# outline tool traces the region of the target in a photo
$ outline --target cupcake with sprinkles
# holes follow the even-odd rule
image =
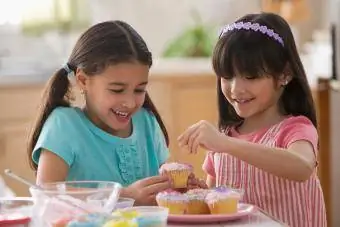
[[[206,197],[210,190],[206,189],[192,189],[185,193],[185,195],[188,197],[188,207],[187,214],[209,214],[210,212],[209,208],[206,202],[205,201]]]
[[[158,206],[165,207],[169,209],[169,214],[186,214],[188,209],[188,203],[189,201],[187,196],[178,192],[172,190],[169,190],[158,193],[156,196],[156,199]]]
[[[239,202],[243,194],[241,190],[236,190],[225,187],[218,187],[208,193],[205,199],[206,202],[210,210],[211,215],[212,214],[230,214],[237,213],[238,205]]]
[[[174,162],[172,163],[166,163],[162,165],[159,171],[161,175],[168,175],[171,179],[173,184],[173,188],[178,189],[183,188],[187,188],[187,184],[189,176],[193,171],[193,169],[192,165],[188,164],[178,163]]]

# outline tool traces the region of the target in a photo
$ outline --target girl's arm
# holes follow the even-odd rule
[[[294,142],[286,149],[268,147],[264,145],[252,143],[245,141],[224,136],[221,147],[221,148],[225,148],[220,152],[224,152],[236,157],[254,166],[277,176],[292,180],[301,182],[309,179],[309,178],[313,171],[316,164],[316,160],[313,147],[311,143],[303,140],[301,140]]]
[[[42,151],[41,149],[41,154],[39,159],[39,163],[37,171],[36,183],[39,185],[41,184],[53,182],[64,181],[66,180],[69,168],[66,162],[54,153],[44,149]]]
[[[185,146],[190,152],[195,153],[197,152],[199,146],[200,146],[207,150],[218,152],[227,153],[252,165],[274,175],[295,181],[301,182],[307,180],[313,172],[316,165],[316,150],[312,144],[313,140],[317,140],[316,129],[313,136],[301,137],[297,139],[293,142],[287,145],[287,149],[275,148],[270,147],[260,144],[253,143],[238,139],[226,136],[225,134],[220,132],[210,123],[206,121],[200,121],[187,129],[178,139],[179,143],[181,147]],[[313,129],[314,128],[305,127],[303,134]],[[293,135],[293,131],[288,132]]]

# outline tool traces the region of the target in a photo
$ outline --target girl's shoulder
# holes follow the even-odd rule
[[[48,118],[48,120],[60,120],[68,122],[72,122],[76,119],[81,119],[81,115],[82,111],[80,108],[76,107],[56,107],[51,113]]]
[[[285,119],[280,123],[280,127],[277,128],[277,132],[275,133],[278,134],[274,136],[276,141],[276,145],[287,148],[289,145],[296,141],[300,140],[304,140],[310,142],[313,146],[314,150],[317,151],[318,147],[318,133],[316,128],[311,121],[311,120],[304,116],[292,116]]]
[[[298,129],[304,128],[302,129],[316,130],[316,129],[311,120],[305,116],[301,115],[297,116],[290,116],[286,118],[281,122],[278,124],[279,128],[279,131],[284,131]]]
[[[309,125],[313,126],[313,124],[310,119],[305,116],[301,115],[297,115],[299,116],[290,116],[286,118],[282,121],[283,125],[300,124]]]
[[[303,116],[288,116],[280,122],[275,124],[269,127],[263,128],[248,134],[239,134],[235,128],[236,127],[227,127],[225,133],[229,136],[235,137],[243,139],[254,142],[266,141],[269,137],[271,141],[274,140],[290,139],[292,137],[300,137],[306,135],[311,135],[317,139],[317,130],[311,121],[307,117]]]

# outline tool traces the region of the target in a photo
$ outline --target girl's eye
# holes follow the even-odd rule
[[[253,76],[246,76],[245,79],[249,80],[253,80],[258,78],[254,76]]]
[[[121,89],[116,90],[110,89],[109,89],[110,92],[115,93],[121,93],[125,90]]]
[[[138,93],[145,93],[147,91],[144,89],[136,89],[135,92]]]
[[[237,75],[224,75],[222,78],[222,80],[229,81],[233,80],[236,76]]]

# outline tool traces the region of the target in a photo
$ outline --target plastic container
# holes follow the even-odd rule
[[[33,200],[30,198],[22,197],[10,198],[2,197],[4,198],[0,198],[0,226],[13,227],[28,227],[30,223],[33,216],[32,209],[33,204]]]
[[[133,207],[135,200],[131,198],[121,197],[120,197],[117,202],[115,208],[115,210],[119,209],[123,209]]]
[[[136,207],[126,208],[121,210],[121,212],[136,212],[137,216],[135,219],[138,224],[138,227],[166,227],[167,225],[167,220],[169,212],[168,208],[161,207],[155,206],[134,206]]]
[[[34,201],[34,211],[45,227],[46,226],[53,226],[58,222],[65,220],[71,220],[90,213],[111,213],[114,208],[119,197],[119,194],[122,187],[119,183],[103,181],[70,181],[68,182],[48,183],[40,186],[43,190],[37,188],[31,187],[30,192]],[[109,200],[111,204],[107,204]]]

